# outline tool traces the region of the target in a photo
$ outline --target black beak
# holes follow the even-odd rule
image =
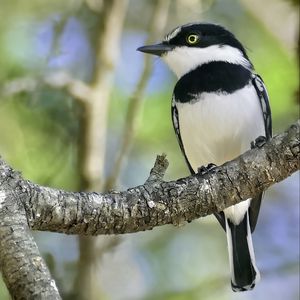
[[[174,47],[170,45],[162,43],[158,43],[160,44],[149,45],[143,46],[138,48],[137,51],[141,51],[142,52],[151,54],[159,56],[161,56],[165,53],[173,49]]]

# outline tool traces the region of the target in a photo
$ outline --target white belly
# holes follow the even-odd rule
[[[226,95],[222,94],[202,93],[198,101],[191,103],[176,103],[178,111],[180,132],[182,141],[188,161],[195,172],[201,166],[210,163],[220,165],[238,156],[250,148],[250,143],[255,140],[258,136],[265,135],[264,123],[260,105],[255,89],[252,85],[248,86],[231,94]],[[226,209],[225,214],[233,221],[238,223],[249,206],[249,200]]]
[[[198,167],[211,163],[219,165],[236,157],[250,148],[250,143],[255,140],[258,136],[265,134],[263,119],[259,101],[255,90],[252,85],[248,86],[231,94],[226,95],[222,94],[202,93],[199,101],[191,103],[176,103],[178,111],[181,137],[184,147],[186,155],[193,169],[197,171]]]

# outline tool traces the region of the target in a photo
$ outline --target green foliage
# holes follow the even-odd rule
[[[0,103],[0,124],[1,140],[0,151],[4,158],[12,164],[16,169],[21,170],[25,177],[41,184],[53,186],[59,186],[67,188],[76,188],[76,161],[76,146],[61,123],[55,122],[55,118],[49,112],[49,110],[44,110],[34,104],[29,102],[26,96],[19,96],[12,99],[6,99]]]
[[[275,130],[281,130],[285,128],[291,120],[295,120],[299,115],[299,108],[296,103],[295,98],[296,91],[299,86],[299,71],[296,59],[296,55],[288,53],[274,36],[252,15],[248,15],[248,22],[247,26],[244,26],[243,35],[248,37],[247,45],[250,47],[249,55],[252,59],[257,72],[263,77],[268,90]]]
[[[1,273],[0,275],[0,299],[3,300],[8,300],[10,299],[9,296],[7,289],[2,279]]]

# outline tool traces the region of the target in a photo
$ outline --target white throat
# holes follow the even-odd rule
[[[219,45],[213,45],[208,47],[202,48],[193,48],[185,46],[177,47],[163,55],[162,58],[167,64],[170,68],[177,76],[179,78],[190,71],[203,64],[214,61],[220,61],[243,65],[246,68],[251,68],[250,62],[245,58],[240,50],[236,48],[226,45],[221,46]]]

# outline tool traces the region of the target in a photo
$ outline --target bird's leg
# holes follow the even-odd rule
[[[267,141],[267,140],[265,136],[260,136],[256,138],[254,142],[253,140],[250,145],[251,145],[251,149],[258,148],[260,148],[264,146],[264,145]]]
[[[206,166],[202,166],[198,168],[198,174],[203,175],[204,175],[213,169],[217,167],[218,166],[212,163],[210,163]]]

